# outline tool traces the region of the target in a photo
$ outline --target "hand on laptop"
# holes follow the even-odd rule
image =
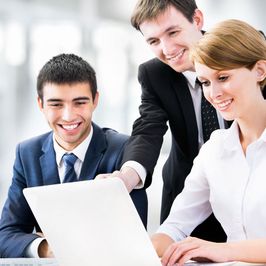
[[[115,171],[112,173],[101,174],[97,175],[95,179],[103,179],[111,177],[117,177],[121,179],[124,183],[129,193],[130,192],[139,184],[140,180],[141,182],[140,178],[137,173],[133,168],[129,167],[124,167],[119,171]]]
[[[190,260],[193,260],[199,262],[223,262],[232,261],[227,259],[231,257],[232,250],[228,244],[229,243],[218,243],[206,241],[198,238],[192,237],[188,237],[183,240],[174,243],[169,246],[164,253],[161,260],[163,266],[170,266],[178,264],[181,265]]]
[[[38,253],[40,258],[54,258],[54,255],[52,251],[49,246],[49,245],[45,238],[40,244],[38,248]],[[39,232],[36,234],[44,238],[44,235],[41,233]]]

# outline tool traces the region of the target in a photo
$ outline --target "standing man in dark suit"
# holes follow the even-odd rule
[[[202,37],[203,17],[194,0],[139,0],[134,10],[131,20],[132,25],[139,30],[157,58],[140,65],[138,77],[142,90],[140,110],[140,117],[134,122],[132,134],[124,152],[123,165],[120,171],[111,175],[120,176],[124,181],[129,191],[136,186],[149,186],[151,182],[151,177],[159,155],[164,135],[168,128],[167,123],[169,123],[172,139],[172,144],[169,156],[163,168],[163,187],[161,211],[161,223],[165,220],[169,213],[173,200],[182,191],[186,177],[190,172],[193,162],[201,146],[204,142],[201,111],[202,94],[200,86],[196,82],[195,68],[189,58],[189,52],[192,46]],[[210,241],[226,241],[226,235],[217,221],[212,214],[209,219],[191,234]],[[226,126],[223,120],[219,115],[217,125],[222,128]]]
[[[0,225],[0,257],[51,257],[53,254],[38,225],[22,193],[23,189],[27,187],[39,186],[83,180],[90,180],[100,173],[111,172],[121,167],[120,163],[124,146],[129,137],[107,128],[101,128],[92,122],[92,116],[98,102],[98,96],[96,78],[93,68],[81,58],[72,54],[61,54],[48,61],[40,71],[37,82],[38,104],[52,131],[23,142],[17,146],[12,183],[9,189],[7,200],[3,209]],[[132,190],[131,197],[145,226],[147,222],[147,193],[143,190]],[[67,173],[67,165],[64,161],[64,156],[70,156],[74,159],[71,172]],[[72,179],[65,182],[64,178],[71,178]]]

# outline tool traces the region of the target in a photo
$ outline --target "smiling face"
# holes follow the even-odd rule
[[[203,17],[201,11],[196,10],[191,24],[184,15],[174,7],[171,5],[155,19],[147,20],[140,24],[140,29],[146,41],[156,56],[163,62],[167,64],[177,72],[182,72],[188,70],[194,70],[194,66],[189,59],[189,53],[190,49],[202,36],[201,30],[203,25]]]
[[[54,133],[56,140],[61,147],[68,151],[72,150],[76,147],[89,135],[91,128],[92,115],[98,103],[98,92],[96,95],[94,101],[93,99],[89,83],[76,83],[66,84],[46,83],[43,88],[43,100],[38,98],[39,109],[41,110]]]
[[[265,62],[260,61],[250,70],[244,67],[228,70],[222,70],[220,71],[212,69],[203,64],[195,62],[195,68],[199,79],[202,84],[204,95],[211,104],[220,112],[225,120],[243,119],[250,114],[258,102],[258,99],[262,99],[261,89],[260,88],[259,83],[262,79],[265,72]]]

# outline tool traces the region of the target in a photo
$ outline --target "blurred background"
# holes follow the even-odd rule
[[[45,132],[49,129],[37,106],[36,97],[36,77],[41,67],[52,57],[60,53],[74,53],[81,56],[89,62],[96,70],[100,97],[100,102],[94,116],[94,121],[103,127],[111,127],[123,133],[130,134],[133,121],[138,117],[138,106],[140,102],[140,87],[137,81],[137,69],[139,64],[153,57],[140,33],[133,29],[130,24],[130,15],[137,0],[10,0],[6,1],[0,0],[0,120],[2,124],[0,131],[0,212],[3,205],[12,176],[12,169],[15,153],[15,146],[20,141]],[[266,32],[266,23],[265,18],[266,0],[197,0],[198,6],[205,14],[205,31],[214,23],[227,18],[237,18],[247,21],[257,28]],[[151,186],[148,190],[149,202],[149,220],[148,229],[150,233],[154,232],[159,224],[159,215],[162,183],[161,176],[161,168],[168,152],[170,143],[169,135],[165,135],[165,140]]]

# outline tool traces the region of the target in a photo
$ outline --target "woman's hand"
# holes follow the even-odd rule
[[[231,251],[227,243],[219,243],[211,242],[192,237],[189,237],[181,241],[177,242],[170,245],[164,253],[161,260],[163,266],[172,266],[176,264],[183,265],[186,261],[190,260],[201,261],[205,261],[224,262],[229,261]]]

